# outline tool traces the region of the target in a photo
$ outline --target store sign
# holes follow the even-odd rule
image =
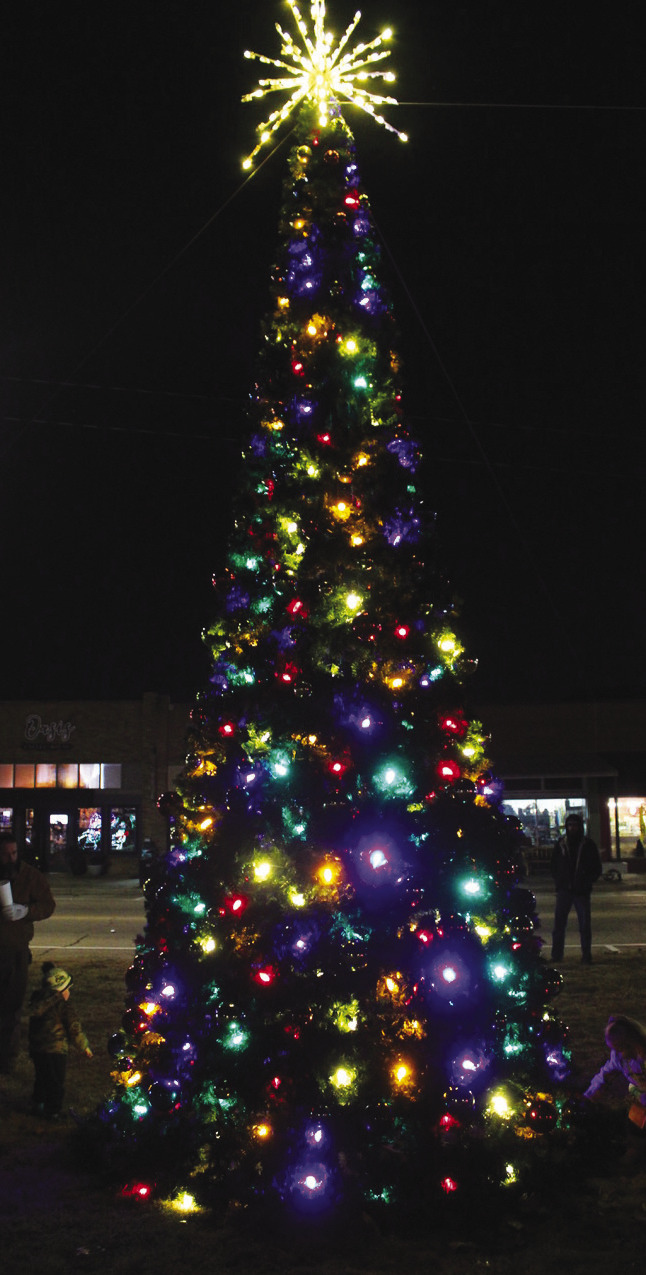
[[[69,721],[60,720],[49,722],[44,722],[39,714],[30,714],[27,718],[25,724],[25,739],[30,743],[43,740],[47,745],[54,745],[58,743],[65,744],[69,743],[72,734],[76,727]]]

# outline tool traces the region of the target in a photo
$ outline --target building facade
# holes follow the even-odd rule
[[[160,850],[166,845],[167,823],[157,804],[160,794],[170,790],[184,759],[189,706],[172,704],[167,695],[147,693],[139,701],[17,701],[0,704],[0,826],[12,829],[25,856],[43,868],[82,870],[93,863],[106,869],[109,862],[135,860],[145,839],[151,839]]]
[[[12,829],[25,856],[43,867],[83,871],[88,866],[135,862],[147,838],[162,850],[168,841],[167,819],[156,803],[163,793],[172,791],[185,758],[190,705],[172,703],[168,695],[146,692],[139,701],[6,701],[0,705],[0,826]],[[562,704],[482,705],[472,710],[490,736],[490,752],[503,785],[503,808],[520,819],[537,856],[545,855],[561,831],[568,811],[579,810],[605,858],[628,858],[642,839],[646,845],[646,701],[611,701]]]
[[[519,817],[537,854],[545,853],[563,831],[566,813],[579,810],[606,860],[633,856],[640,840],[646,845],[646,700],[617,701],[481,705],[475,713],[489,734],[496,772],[504,780],[504,809]]]

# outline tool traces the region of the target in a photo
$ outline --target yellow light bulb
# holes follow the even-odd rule
[[[343,1067],[339,1067],[330,1078],[333,1085],[338,1088],[346,1088],[352,1084],[355,1078],[355,1072],[349,1068]]]
[[[193,1212],[197,1207],[194,1196],[187,1192],[182,1192],[172,1200],[172,1207],[180,1212]]]
[[[448,634],[439,639],[438,646],[441,651],[445,653],[450,653],[456,650],[457,643],[455,638],[452,634]]]
[[[508,1117],[511,1113],[511,1108],[507,1098],[504,1093],[499,1091],[491,1095],[490,1104],[490,1111],[502,1118]]]

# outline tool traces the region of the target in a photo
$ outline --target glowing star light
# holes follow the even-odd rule
[[[389,57],[389,50],[380,48],[393,34],[388,28],[368,43],[360,43],[347,52],[342,53],[362,16],[358,11],[335,48],[334,36],[325,30],[325,0],[313,0],[311,7],[312,28],[311,32],[293,0],[287,0],[297,27],[302,47],[277,22],[276,27],[282,41],[281,58],[273,58],[247,51],[244,56],[275,67],[284,72],[282,76],[259,80],[257,88],[242,98],[243,102],[252,101],[274,91],[284,91],[290,94],[286,103],[268,116],[267,120],[258,126],[259,142],[242,166],[250,169],[258,152],[282,123],[302,101],[311,101],[317,106],[321,127],[327,124],[334,104],[344,100],[366,112],[387,129],[406,141],[407,135],[400,132],[375,112],[375,107],[384,103],[397,105],[396,99],[373,93],[364,82],[378,77],[387,83],[395,80],[393,72],[372,68],[372,64]]]

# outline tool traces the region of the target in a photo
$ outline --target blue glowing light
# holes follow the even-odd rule
[[[358,237],[368,234],[370,230],[370,222],[365,216],[357,216],[354,221],[353,226],[353,234]]]
[[[391,889],[398,887],[406,877],[407,865],[397,844],[391,836],[381,830],[361,837],[351,855],[358,874],[359,880],[372,889],[383,887]]]
[[[387,450],[396,456],[401,466],[414,472],[417,468],[419,460],[418,448],[416,444],[412,439],[404,437],[397,437],[387,444]]]
[[[404,543],[415,543],[420,539],[421,527],[420,519],[411,512],[405,512],[397,510],[393,516],[385,520],[383,527],[385,538],[390,545],[395,546]]]
[[[315,1211],[326,1206],[331,1203],[331,1189],[333,1180],[329,1171],[321,1161],[308,1161],[295,1167],[289,1177],[289,1187],[293,1203],[298,1207]]]
[[[377,848],[369,853],[368,857],[372,868],[376,870],[379,868],[384,867],[388,865],[388,859],[381,848]]]
[[[248,607],[250,598],[248,592],[238,587],[234,587],[229,592],[226,599],[226,610],[231,613],[241,609],[245,609]]]
[[[320,1148],[327,1144],[328,1138],[326,1131],[322,1125],[323,1124],[317,1123],[310,1125],[306,1128],[304,1133],[305,1141],[308,1146]]]
[[[468,1004],[478,995],[478,967],[479,951],[470,951],[466,948],[442,947],[437,951],[434,944],[424,957],[420,970],[420,988],[437,1009],[444,1009],[449,1012]]]
[[[491,1065],[491,1057],[487,1055],[484,1046],[480,1043],[464,1044],[451,1058],[449,1064],[451,1079],[451,1084],[461,1089],[470,1089],[484,1083]]]
[[[315,405],[311,400],[305,399],[296,399],[293,404],[294,412],[297,420],[306,419],[311,416],[315,409]]]
[[[570,1074],[570,1061],[568,1055],[562,1049],[552,1046],[545,1046],[545,1061],[550,1070],[551,1074],[555,1080],[562,1081]]]

